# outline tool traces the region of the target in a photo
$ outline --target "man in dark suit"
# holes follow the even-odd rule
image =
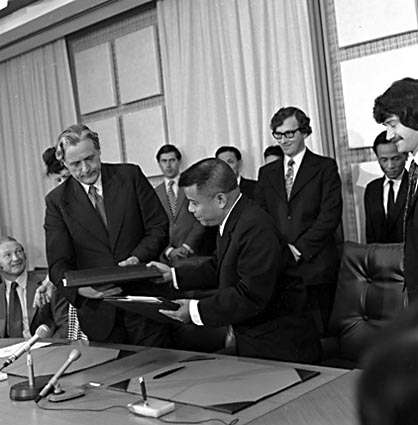
[[[231,325],[235,336],[237,355],[310,363],[318,361],[320,356],[320,346],[316,331],[305,310],[306,295],[304,286],[296,269],[296,265],[288,248],[275,227],[271,217],[241,193],[233,172],[223,161],[216,159],[205,159],[193,165],[181,175],[180,186],[184,186],[190,209],[198,220],[204,225],[220,225],[217,246],[217,254],[213,257],[194,265],[176,267],[174,273],[167,265],[151,262],[162,270],[166,280],[173,280],[174,286],[182,290],[209,288],[215,289],[213,294],[205,298],[175,300],[181,305],[178,311],[162,311],[168,316],[179,321],[208,327]]]
[[[35,273],[31,273],[26,270],[26,256],[23,246],[11,236],[0,236],[0,337],[23,337],[27,339],[34,335],[38,327],[43,323],[51,329],[48,337],[66,338],[68,325],[68,303],[56,294],[52,295],[50,302],[40,307],[34,307],[33,303],[36,291],[41,282]]]
[[[308,288],[311,308],[321,313],[317,318],[319,327],[325,328],[332,305],[338,270],[338,254],[335,233],[341,219],[342,209],[341,183],[336,164],[333,159],[315,154],[306,148],[305,140],[311,133],[310,120],[303,111],[295,107],[286,107],[280,109],[272,118],[270,125],[273,136],[278,142],[284,153],[284,158],[260,168],[256,194],[256,199],[262,208],[269,212],[292,252],[304,281]]]
[[[169,230],[170,236],[169,245],[164,249],[163,256],[166,260],[173,261],[180,258],[186,258],[192,255],[198,255],[202,240],[205,234],[205,227],[200,224],[188,210],[188,202],[185,196],[183,188],[178,185],[180,175],[181,153],[174,145],[166,144],[159,149],[156,156],[159,165],[164,176],[164,181],[154,189],[157,194],[165,210],[170,222],[170,226]]]
[[[408,184],[408,174],[405,170],[405,163],[407,158],[407,154],[398,152],[395,144],[386,138],[386,130],[377,136],[373,145],[373,149],[378,159],[379,164],[384,174],[384,176],[370,182],[366,187],[364,197],[364,202],[366,217],[366,237],[367,243],[394,243],[403,242],[403,229],[404,213]]]
[[[417,178],[418,150],[418,79],[405,78],[394,82],[381,96],[375,99],[373,114],[376,122],[386,125],[387,139],[394,142],[399,152],[412,153],[413,157],[409,170],[405,218],[405,232],[404,271],[405,283],[410,301],[414,301],[418,296],[418,263],[417,259],[418,247],[418,216],[416,182]]]
[[[242,164],[242,157],[241,153],[237,147],[231,146],[221,146],[216,150],[215,157],[224,161],[230,166],[234,173],[238,181],[238,184],[242,193],[250,199],[254,199],[255,190],[257,182],[255,180],[247,179],[241,176],[240,172]]]
[[[168,242],[168,219],[155,192],[138,166],[130,164],[101,164],[99,136],[82,124],[70,126],[62,132],[58,139],[56,154],[71,173],[70,177],[46,196],[45,235],[50,279],[78,310],[78,316],[81,327],[90,340],[160,346],[168,346],[168,332],[164,326],[117,308],[101,299],[105,297],[119,294],[122,289],[114,286],[104,287],[63,288],[63,280],[66,271],[116,265],[123,266],[132,265],[156,259]]]

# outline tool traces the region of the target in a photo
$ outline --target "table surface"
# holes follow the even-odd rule
[[[99,423],[103,425],[112,425],[116,423],[133,424],[153,424],[162,423],[155,419],[145,418],[129,413],[126,407],[128,403],[138,401],[138,395],[109,390],[106,386],[125,379],[145,374],[192,356],[192,352],[145,347],[106,345],[113,348],[126,349],[136,352],[123,358],[85,370],[65,376],[59,382],[64,389],[87,384],[91,382],[102,384],[98,388],[89,387],[86,396],[70,401],[58,403],[48,403],[44,406],[59,411],[43,410],[32,401],[12,401],[9,397],[9,386],[23,379],[10,376],[8,381],[0,382],[0,424],[51,425],[91,425]],[[266,364],[289,365],[322,372],[318,376],[270,397],[233,415],[226,414],[193,406],[176,404],[176,411],[165,416],[164,420],[171,420],[181,424],[184,421],[196,421],[206,419],[221,419],[227,423],[236,418],[240,419],[238,425],[249,423],[259,425],[293,424],[302,425],[332,425],[353,425],[357,424],[354,400],[354,388],[359,372],[316,366],[299,365],[265,360],[239,358],[227,356],[238,360]],[[14,340],[0,340],[0,347],[13,344]],[[110,406],[121,406],[100,412],[96,410]],[[71,345],[89,345],[84,341],[77,341]],[[79,411],[70,409],[91,409],[97,411]],[[209,424],[220,424],[213,420],[204,423]],[[41,400],[40,405],[45,405]]]

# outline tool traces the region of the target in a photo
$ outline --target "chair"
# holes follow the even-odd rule
[[[328,328],[327,337],[321,340],[324,354],[324,365],[350,368],[355,367],[365,349],[369,347],[379,330],[385,326],[407,308],[408,302],[407,292],[403,290],[404,286],[403,268],[403,244],[360,244],[352,242],[344,242],[335,297]]]

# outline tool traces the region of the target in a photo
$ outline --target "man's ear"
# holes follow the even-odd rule
[[[223,193],[218,193],[216,196],[219,206],[222,209],[226,207],[227,203],[227,198],[225,194]]]

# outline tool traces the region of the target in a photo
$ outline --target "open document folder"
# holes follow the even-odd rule
[[[165,367],[144,375],[148,396],[212,409],[233,414],[265,398],[317,375],[319,372],[306,370],[302,370],[280,365],[266,365],[223,358],[210,358],[197,361],[185,361]],[[139,393],[138,376],[130,380],[120,382],[111,386],[112,388]]]

